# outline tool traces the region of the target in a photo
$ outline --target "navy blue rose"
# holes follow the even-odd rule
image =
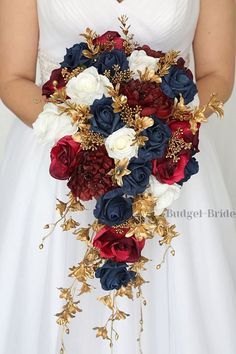
[[[194,157],[192,157],[187,164],[184,170],[184,177],[181,181],[177,182],[178,184],[182,186],[184,182],[188,181],[192,175],[197,174],[199,170],[199,165],[197,161]]]
[[[121,286],[126,286],[129,282],[135,278],[136,272],[127,270],[128,265],[126,263],[122,262],[114,262],[110,260],[108,260],[102,267],[98,268],[95,272],[95,276],[96,278],[100,278],[100,282],[102,287],[102,289],[107,290],[107,291],[115,289],[117,290],[121,288]]]
[[[161,87],[166,96],[173,98],[180,98],[181,93],[184,99],[184,103],[187,104],[191,102],[194,98],[195,94],[197,93],[197,89],[196,85],[193,81],[193,77],[191,71],[184,67],[184,61],[181,57],[177,62],[177,65],[172,65],[167,75],[165,75],[162,79]]]
[[[92,65],[92,59],[86,57],[82,54],[83,50],[88,50],[88,48],[87,43],[81,42],[82,43],[76,44],[72,47],[68,49],[67,47],[66,51],[66,55],[64,57],[64,61],[60,63],[61,67],[66,67],[69,69],[73,70],[79,66],[83,66],[81,65],[88,67]]]
[[[101,134],[105,137],[107,137],[115,131],[123,127],[125,124],[121,119],[120,114],[118,113],[114,113],[114,110],[112,106],[113,101],[112,98],[103,96],[103,98],[101,99],[96,99],[91,107],[91,113],[93,116],[90,121],[91,125],[91,131],[96,132]]]
[[[120,50],[114,49],[110,51],[105,51],[100,55],[99,55],[94,63],[94,65],[98,70],[99,74],[104,74],[105,70],[109,70],[111,71],[111,75],[114,75],[115,71],[113,67],[115,65],[119,65],[121,71],[127,70],[129,65],[128,66],[128,61],[126,56],[124,52]]]
[[[147,140],[144,146],[145,147],[140,148],[139,151],[138,156],[143,159],[147,161],[153,160],[154,159],[163,157],[169,140],[171,136],[171,131],[169,127],[154,115],[149,116],[154,119],[154,124],[150,127],[142,132],[142,135],[148,137],[148,142]]]
[[[134,196],[136,195],[144,192],[149,182],[149,178],[152,170],[152,166],[151,162],[143,160],[143,159],[135,157],[131,159],[129,164],[127,168],[131,171],[131,174],[127,175],[123,177],[123,184],[122,189],[124,193],[130,195]]]
[[[132,216],[132,198],[125,198],[119,194],[117,195],[112,193],[108,193],[100,197],[97,201],[96,206],[94,210],[94,216],[98,219],[100,223],[110,226],[118,225],[123,223],[127,220]],[[118,187],[117,191],[119,192],[120,190]]]

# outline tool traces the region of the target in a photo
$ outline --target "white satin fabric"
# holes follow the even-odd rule
[[[4,162],[1,166],[0,179],[1,212],[0,217],[0,301],[1,330],[0,335],[0,354],[58,354],[60,345],[60,330],[56,323],[55,313],[59,312],[63,303],[58,297],[57,287],[68,287],[72,281],[67,278],[68,268],[77,263],[84,251],[84,246],[69,233],[64,233],[58,228],[52,238],[47,241],[43,251],[39,251],[43,225],[56,220],[55,204],[57,196],[63,200],[68,191],[64,182],[56,181],[49,176],[49,146],[40,146],[30,129],[17,120],[8,141]],[[143,277],[151,282],[143,286],[147,304],[144,313],[143,354],[236,354],[236,283],[236,236],[232,217],[210,217],[205,214],[190,220],[184,217],[171,217],[181,235],[174,243],[176,257],[168,256],[166,263],[159,272],[154,267],[160,262],[163,251],[158,245],[157,239],[148,241],[143,255],[152,259]],[[120,4],[114,0],[52,0],[38,0],[38,9],[40,32],[39,49],[43,80],[47,79],[51,70],[62,60],[66,48],[81,40],[80,34],[88,26],[100,33],[110,30],[119,30],[118,15],[127,14],[132,31],[140,44],[147,43],[155,49],[167,50],[172,49],[181,50],[186,59],[190,51],[199,13],[199,0],[164,0],[147,1],[125,0]],[[200,172],[184,185],[180,199],[174,203],[174,211],[202,211],[207,213],[208,209],[225,210],[231,208],[216,154],[207,137],[207,127],[203,126],[201,132],[200,153],[196,156],[200,164]],[[96,338],[92,328],[104,324],[110,312],[95,299],[103,294],[98,281],[92,282],[97,288],[94,292],[81,298],[82,313],[72,322],[70,335],[66,337],[67,354],[109,354],[108,343]],[[121,337],[114,347],[114,354],[139,354],[136,337],[138,333],[139,307],[137,302],[121,298],[119,307],[132,316],[115,326]],[[79,215],[78,219],[83,226],[92,221],[93,202],[87,204],[87,210]]]

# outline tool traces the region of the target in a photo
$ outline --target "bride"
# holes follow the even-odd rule
[[[1,210],[0,219],[0,313],[1,319],[0,342],[0,354],[57,354],[60,349],[60,331],[54,315],[61,310],[62,302],[59,298],[57,288],[68,286],[67,270],[81,258],[83,251],[81,245],[70,235],[57,230],[54,236],[47,242],[43,251],[38,250],[44,224],[56,220],[55,202],[57,197],[63,199],[67,192],[66,185],[51,178],[48,173],[49,159],[49,148],[39,144],[33,134],[32,125],[43,108],[45,101],[40,86],[35,84],[37,58],[39,57],[42,81],[48,80],[51,70],[57,67],[62,60],[66,49],[83,39],[80,35],[87,26],[101,34],[108,30],[119,31],[118,16],[126,14],[137,42],[149,44],[152,48],[167,51],[171,49],[180,50],[187,63],[192,46],[194,55],[195,75],[201,105],[206,104],[212,92],[217,92],[220,99],[225,102],[230,98],[234,81],[235,6],[233,0],[98,0],[23,0],[0,0],[0,96],[3,102],[17,117],[8,139],[5,156],[1,166],[0,181]],[[176,257],[167,257],[165,265],[158,272],[153,265],[145,273],[145,279],[150,281],[144,288],[147,304],[144,313],[143,354],[236,354],[236,235],[232,217],[213,217],[208,210],[230,210],[230,204],[216,155],[207,137],[206,125],[201,128],[199,162],[201,170],[183,189],[180,199],[175,203],[171,218],[181,235],[175,242]],[[107,318],[106,308],[95,299],[102,294],[97,290],[81,300],[83,311],[71,324],[69,336],[65,339],[68,354],[110,353],[106,342],[96,338],[92,328],[104,323]],[[122,298],[122,308],[132,316],[117,326],[120,337],[114,348],[114,354],[138,354],[137,338],[139,315],[136,303]],[[145,250],[145,255],[157,264],[161,256],[159,248],[150,241]],[[88,209],[81,214],[81,221],[89,223],[92,217]],[[189,218],[184,217],[183,209],[193,216],[193,211],[202,211],[202,216]]]

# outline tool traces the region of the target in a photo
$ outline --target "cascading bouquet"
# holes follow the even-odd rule
[[[68,323],[80,310],[78,297],[85,293],[91,292],[93,287],[89,282],[95,277],[100,279],[102,289],[110,292],[97,299],[111,309],[111,314],[104,326],[94,328],[97,336],[109,340],[111,348],[113,344],[113,334],[117,340],[118,335],[113,322],[124,319],[129,315],[117,307],[116,298],[123,295],[133,300],[134,292],[143,305],[147,304],[142,293],[142,285],[146,282],[141,273],[149,259],[141,255],[147,240],[157,237],[160,245],[166,245],[162,262],[156,266],[159,270],[169,250],[174,256],[174,250],[171,244],[173,238],[178,235],[175,226],[168,222],[165,215],[167,209],[179,196],[182,185],[194,174],[198,173],[198,163],[194,156],[198,152],[199,130],[201,123],[207,121],[204,112],[208,109],[223,117],[222,103],[212,94],[208,104],[201,107],[192,107],[188,106],[198,92],[191,72],[185,65],[184,59],[179,56],[180,52],[172,50],[166,53],[156,51],[145,45],[141,46],[134,41],[134,36],[130,33],[126,15],[119,18],[122,36],[117,32],[109,31],[100,36],[88,27],[82,35],[86,40],[68,49],[60,68],[53,71],[49,81],[43,85],[43,94],[49,99],[34,125],[34,132],[41,140],[52,143],[50,172],[51,176],[59,180],[68,180],[67,185],[70,191],[66,202],[59,200],[57,206],[60,216],[56,223],[44,226],[49,230],[43,241],[52,233],[59,222],[64,231],[72,230],[77,239],[85,243],[87,247],[84,257],[79,263],[71,268],[69,276],[75,278],[70,288],[60,288],[60,296],[66,302],[61,312],[57,314],[57,324],[62,325],[65,332],[69,333]],[[81,227],[73,213],[83,212],[86,202],[94,199],[94,221],[86,227]],[[143,328],[143,320],[141,312],[139,342]],[[60,351],[64,354],[64,342]],[[79,287],[79,294],[74,291]]]

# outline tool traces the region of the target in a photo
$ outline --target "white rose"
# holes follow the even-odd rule
[[[67,83],[66,87],[67,95],[71,98],[72,102],[79,104],[92,105],[95,99],[101,99],[104,94],[107,98],[109,96],[107,86],[113,86],[107,77],[103,75],[100,75],[95,67],[90,67],[86,69],[76,77],[74,77]]]
[[[77,127],[72,125],[70,117],[66,114],[60,112],[57,106],[52,103],[45,103],[43,110],[39,115],[35,122],[33,124],[33,129],[34,133],[38,138],[40,142],[47,143],[51,143],[51,145],[55,144],[59,139],[67,135],[72,135],[77,131]]]
[[[149,185],[148,192],[149,192],[155,197],[157,197],[157,202],[155,207],[154,210],[155,215],[160,215],[164,210],[164,209],[169,207],[173,202],[174,201],[179,198],[181,187],[177,184],[170,185],[168,184],[163,184],[158,181],[153,175],[150,176]]]
[[[128,158],[129,159],[135,156],[137,156],[138,148],[138,147],[137,143],[133,144],[135,139],[135,133],[134,129],[125,127],[124,127],[112,133],[105,141],[105,144],[108,154],[111,158],[118,159]]]
[[[145,71],[147,67],[150,70],[154,70],[156,69],[156,65],[159,59],[158,58],[154,58],[150,56],[148,56],[144,50],[134,50],[128,59],[129,63],[129,67],[130,69],[134,74],[132,75],[134,79],[139,79],[140,76],[139,75],[138,71],[141,71],[142,75]]]

